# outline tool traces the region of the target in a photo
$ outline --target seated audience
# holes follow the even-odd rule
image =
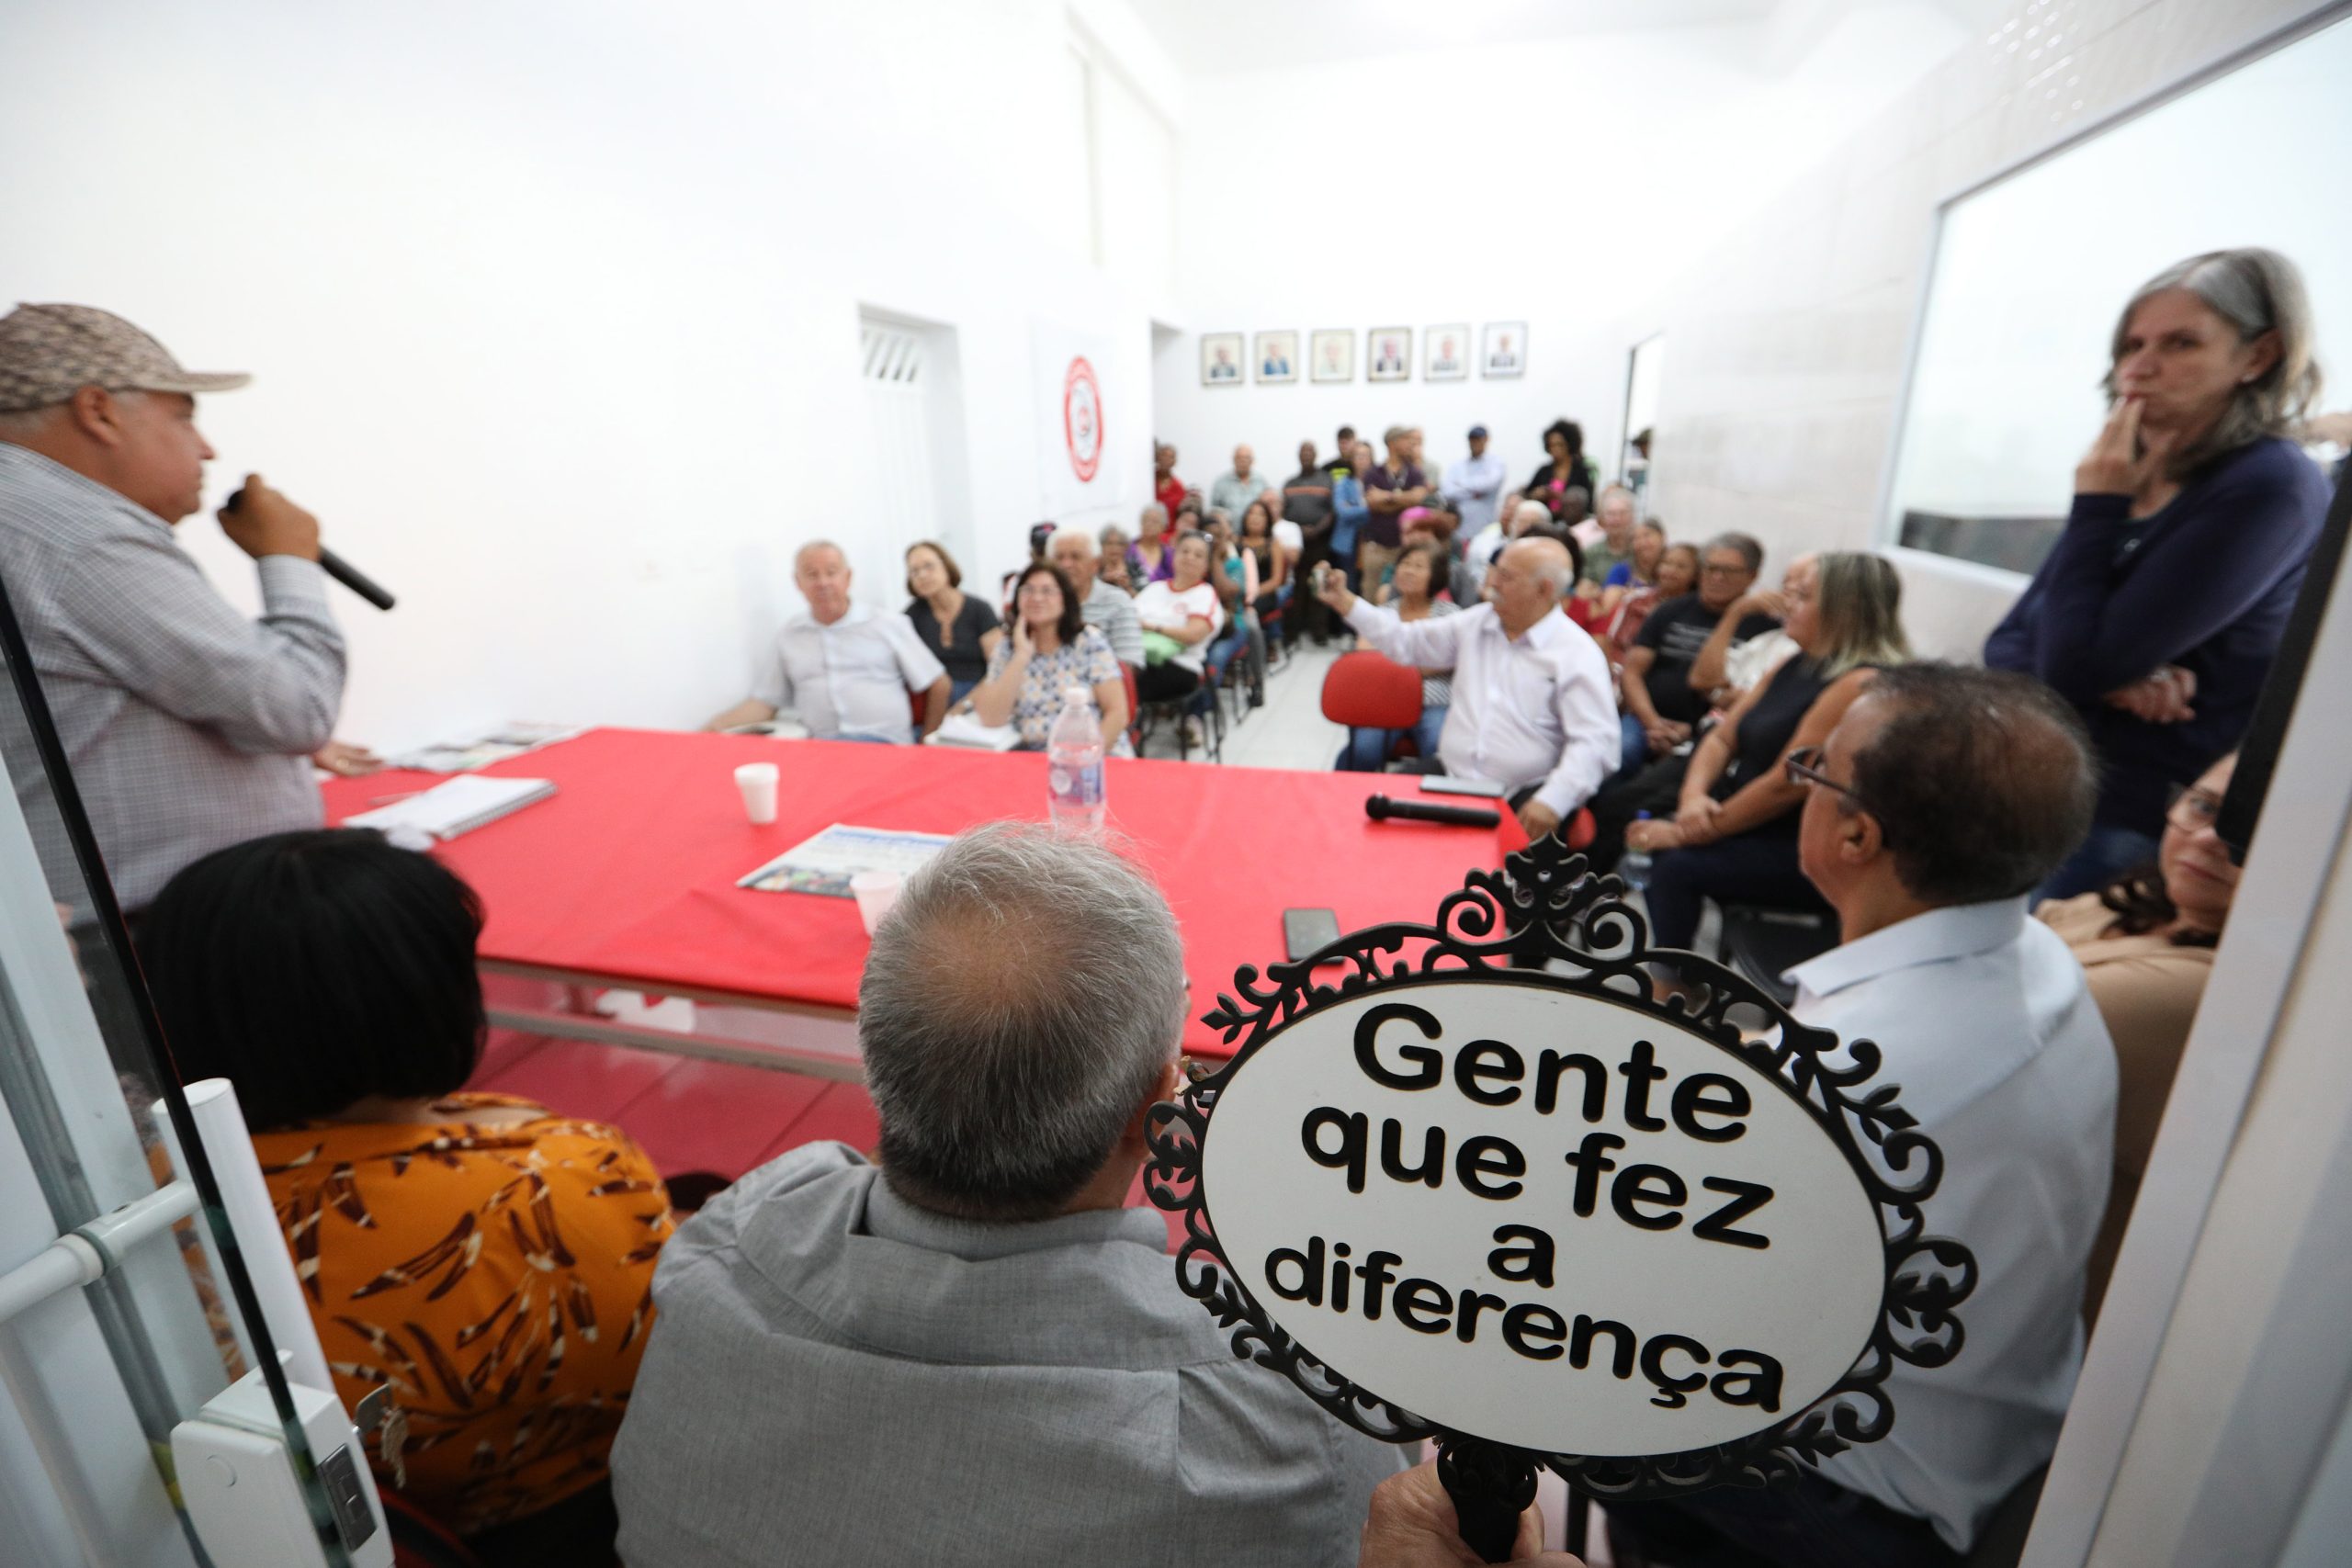
[[[1702,575],[1699,547],[1686,543],[1668,545],[1659,558],[1654,582],[1630,592],[1606,621],[1602,629],[1609,649],[1622,660],[1637,640],[1649,615],[1660,604],[1696,591]]]
[[[1895,1361],[1884,1387],[1899,1416],[1887,1439],[1851,1447],[1770,1489],[1722,1488],[1660,1504],[1608,1504],[1613,1540],[1632,1536],[1647,1560],[1675,1563],[1767,1563],[1787,1568],[1957,1568],[2000,1500],[2052,1456],[2081,1362],[2083,1277],[2107,1193],[2117,1089],[2114,1055],[2080,968],[2062,940],[2026,915],[2026,897],[2083,839],[2096,800],[2095,765],[2078,718],[2051,691],[2022,676],[1939,664],[1890,669],[1844,715],[1819,749],[1790,759],[1807,793],[1802,825],[1803,866],[1838,914],[1844,944],[1792,970],[1801,1021],[1881,1046],[1883,1080],[1944,1156],[1940,1186],[1922,1205],[1924,1233],[1963,1241],[1979,1269],[1959,1354],[1934,1370]]]
[[[2196,776],[2243,736],[2277,651],[2331,501],[2327,479],[2290,437],[2319,387],[2311,310],[2298,268],[2274,251],[2245,249],[2202,254],[2164,270],[2135,292],[2114,326],[2106,386],[2113,405],[2108,423],[2076,468],[2070,519],[2052,551],[1984,647],[1986,664],[2037,674],[2073,702],[2087,722],[2103,763],[2098,819],[2087,841],[2042,893],[2063,898],[2105,886],[2121,870],[2154,858],[2171,791]]]
[[[907,588],[911,597],[903,613],[928,650],[940,660],[950,680],[950,703],[957,702],[978,682],[1003,635],[997,612],[987,603],[962,592],[960,569],[941,545],[924,540],[906,551]]]
[[[1163,508],[1163,517],[1171,517],[1182,503],[1187,492],[1186,487],[1172,472],[1177,459],[1177,450],[1171,444],[1160,443],[1155,446],[1154,500]]]
[[[1821,900],[1798,864],[1799,811],[1804,790],[1781,764],[1791,752],[1818,744],[1882,669],[1910,657],[1899,617],[1900,580],[1891,563],[1872,554],[1826,554],[1792,588],[1786,628],[1799,649],[1699,740],[1681,776],[1672,819],[1634,821],[1623,831],[1623,844],[1655,855],[1645,897],[1654,935],[1661,947],[1688,948],[1697,934],[1703,899],[1710,897],[1790,908],[1819,908]],[[1648,772],[1621,788],[1640,789]]]
[[[188,1080],[224,1077],[235,1087],[338,1393],[346,1406],[388,1389],[391,1422],[365,1435],[379,1483],[475,1543],[487,1562],[508,1561],[496,1540],[529,1540],[528,1562],[609,1562],[614,1527],[605,1459],[644,1350],[655,1255],[673,1228],[668,1198],[655,1168],[624,1134],[506,1096],[458,1092],[476,1066],[486,1025],[474,950],[483,917],[474,893],[434,858],[393,847],[371,830],[285,832],[215,852],[177,874],[147,911],[140,957],[179,1071]]]
[[[1420,758],[1436,758],[1451,699],[1451,667],[1422,668],[1422,707],[1419,720],[1410,731],[1352,728],[1338,764],[1341,771],[1383,772],[1391,750],[1403,734],[1413,736]],[[1388,603],[1400,625],[1458,614],[1457,604],[1431,595],[1442,583],[1447,558],[1440,546],[1425,539],[1407,547],[1393,570],[1394,594]]]
[[[1762,547],[1749,536],[1730,532],[1709,541],[1702,552],[1698,591],[1659,604],[1645,618],[1639,636],[1623,658],[1623,766],[1637,769],[1646,758],[1668,756],[1690,737],[1711,705],[1706,693],[1693,688],[1689,673],[1699,651],[1728,619],[1727,612],[1753,581],[1762,561]],[[1753,613],[1731,626],[1730,635],[1745,640],[1770,631],[1779,623]]]
[[[1514,496],[1507,497],[1496,521],[1471,536],[1465,543],[1464,559],[1473,575],[1474,584],[1482,585],[1485,573],[1498,556],[1512,541],[1550,522],[1552,516],[1541,502]]]
[[[1180,699],[1193,693],[1201,683],[1206,646],[1224,624],[1225,614],[1216,590],[1208,581],[1212,558],[1211,541],[1204,532],[1187,531],[1169,552],[1170,576],[1149,582],[1136,598],[1135,606],[1144,634],[1145,665],[1137,675],[1140,699],[1148,702]]]
[[[1023,748],[1042,750],[1061,711],[1065,694],[1072,685],[1090,688],[1107,750],[1120,750],[1130,716],[1120,666],[1104,634],[1084,622],[1076,591],[1058,566],[1035,562],[1022,572],[1015,589],[1013,630],[998,647],[985,680],[974,691],[973,710],[981,724],[1016,727]]]
[[[1385,463],[1369,468],[1363,479],[1367,513],[1358,549],[1361,579],[1367,585],[1377,585],[1402,546],[1402,513],[1423,503],[1431,492],[1424,473],[1414,458],[1414,434],[1408,426],[1390,426],[1383,435],[1387,453]]]
[[[1612,566],[1603,577],[1599,596],[1599,615],[1603,617],[1611,616],[1629,594],[1655,584],[1656,572],[1668,545],[1668,536],[1663,523],[1654,519],[1641,522],[1634,531],[1629,557]]]
[[[1181,497],[1176,509],[1170,509],[1158,502],[1148,503],[1139,513],[1137,535],[1126,552],[1129,569],[1136,592],[1148,581],[1165,581],[1170,574],[1170,520],[1186,504]]]
[[[856,1029],[880,1127],[878,1167],[839,1143],[807,1145],[750,1174],[688,1222],[667,1250],[654,1287],[660,1314],[614,1458],[625,1556],[631,1568],[732,1568],[748,1562],[1029,1564],[1165,1562],[1338,1563],[1349,1559],[1374,1483],[1401,1468],[1399,1450],[1343,1428],[1280,1379],[1232,1352],[1224,1329],[1177,1285],[1159,1214],[1125,1202],[1145,1157],[1147,1113],[1176,1092],[1186,988],[1181,938],[1163,895],[1137,870],[1098,844],[1006,823],[965,833],[914,876],[875,935],[860,989]]]
[[[1370,645],[1400,662],[1422,669],[1450,668],[1455,671],[1452,699],[1438,751],[1447,774],[1501,784],[1531,839],[1549,834],[1582,806],[1616,767],[1619,734],[1609,666],[1598,645],[1568,622],[1560,606],[1573,581],[1573,558],[1557,540],[1529,538],[1517,541],[1499,557],[1487,577],[1487,602],[1456,615],[1402,625],[1396,613],[1360,600],[1339,581],[1327,579],[1325,598]]]
[[[1572,526],[1583,519],[1580,507],[1576,516],[1563,516],[1569,490],[1580,490],[1587,504],[1597,483],[1591,466],[1582,456],[1583,435],[1580,426],[1572,421],[1559,420],[1544,431],[1543,445],[1546,457],[1522,490],[1523,497],[1539,502],[1554,518]]]
[[[1132,543],[1125,529],[1114,524],[1104,525],[1099,534],[1100,554],[1098,570],[1101,580],[1114,588],[1131,595],[1141,578],[1140,573],[1130,570],[1136,562]]]
[[[2233,752],[2207,771],[2170,808],[2156,863],[2127,873],[2100,892],[2041,903],[2036,914],[2066,942],[2082,966],[2117,1053],[2120,1077],[2112,1187],[2089,1270],[2085,1310],[2095,1316],[2109,1277],[2241,874],[2213,828],[2237,760]]]
[[[1214,480],[1206,498],[1209,512],[1222,512],[1229,519],[1239,519],[1250,502],[1268,492],[1271,487],[1263,477],[1254,472],[1254,450],[1245,443],[1234,448],[1232,468]]]
[[[1098,551],[1095,539],[1082,528],[1067,526],[1057,529],[1048,544],[1048,559],[1062,572],[1077,600],[1081,619],[1101,631],[1119,663],[1138,669],[1143,663],[1141,631],[1131,597],[1104,581],[1100,569],[1107,568],[1108,559]]]
[[[1207,673],[1219,681],[1238,655],[1243,659],[1243,683],[1251,707],[1262,706],[1266,660],[1264,637],[1252,605],[1260,589],[1256,558],[1239,547],[1235,530],[1223,513],[1211,512],[1205,530],[1211,544],[1212,568],[1209,579],[1227,619],[1222,634],[1212,641],[1204,654]]]
[[[1610,575],[1619,565],[1632,560],[1637,526],[1634,502],[1631,491],[1622,485],[1611,485],[1601,491],[1597,507],[1600,536],[1588,543],[1583,571],[1577,587],[1577,597],[1597,602]]]
[[[714,731],[773,719],[789,710],[815,738],[908,743],[917,739],[908,694],[922,694],[926,709],[920,733],[935,731],[948,706],[951,683],[939,660],[926,649],[905,615],[875,612],[851,600],[852,572],[842,550],[827,540],[803,546],[795,557],[795,578],[808,610],[788,620],[778,635],[775,658],[763,671],[751,697],[708,720],[704,728]]]

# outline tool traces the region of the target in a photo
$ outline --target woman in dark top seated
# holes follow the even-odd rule
[[[2111,415],[2077,469],[2070,518],[2052,551],[1984,648],[1986,664],[2040,676],[2082,711],[2103,763],[2101,795],[2090,840],[2041,888],[2042,897],[2064,897],[2101,887],[2124,868],[2154,859],[2170,795],[2235,745],[2250,719],[2326,513],[2329,488],[2318,469],[2285,435],[2318,393],[2309,306],[2298,270],[2283,255],[2253,249],[2209,253],[2165,270],[2137,291],[2116,324],[2107,382]]]
[[[913,596],[904,612],[925,646],[939,658],[951,681],[950,703],[958,702],[985,677],[990,659],[1003,635],[997,612],[988,604],[960,591],[960,569],[941,545],[925,540],[910,547],[905,556],[908,592]]]
[[[1880,667],[1910,658],[1899,615],[1900,581],[1891,564],[1873,554],[1826,553],[1791,571],[1784,591],[1784,630],[1798,650],[1752,689],[1699,741],[1683,779],[1678,812],[1671,820],[1637,820],[1625,833],[1626,847],[1648,851],[1656,857],[1645,897],[1657,945],[1687,948],[1696,934],[1703,897],[1801,908],[1825,908],[1798,866],[1798,824],[1804,786],[1789,779],[1781,762],[1792,750],[1820,744]]]

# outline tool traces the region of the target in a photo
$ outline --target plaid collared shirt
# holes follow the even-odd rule
[[[118,493],[24,448],[0,442],[0,570],[119,902],[129,911],[145,907],[175,872],[216,848],[269,833],[321,825],[323,807],[307,757],[329,739],[339,710],[346,665],[344,641],[326,604],[323,575],[313,561],[272,556],[256,562],[265,612],[251,621],[225,601],[175,542],[168,524]],[[53,889],[79,891],[51,785],[15,703],[0,704],[0,750]]]

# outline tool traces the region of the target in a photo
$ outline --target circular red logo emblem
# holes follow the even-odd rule
[[[1092,367],[1083,356],[1073,357],[1066,372],[1063,402],[1066,444],[1073,472],[1080,482],[1091,482],[1098,472],[1102,448],[1102,434],[1099,389]]]

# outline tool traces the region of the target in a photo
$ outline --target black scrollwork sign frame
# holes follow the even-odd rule
[[[1234,1352],[1284,1375],[1331,1415],[1366,1435],[1395,1442],[1438,1438],[1449,1487],[1468,1473],[1493,1497],[1518,1497],[1539,1462],[1600,1500],[1667,1497],[1724,1483],[1763,1486],[1891,1429],[1894,1408],[1883,1385],[1897,1362],[1928,1369],[1950,1362],[1964,1337],[1954,1308],[1975,1290],[1977,1263],[1960,1242],[1926,1235],[1920,1205],[1940,1182],[1941,1153],[1896,1101],[1896,1085],[1871,1085],[1882,1054],[1870,1040],[1849,1043],[1799,1021],[1770,994],[1737,972],[1697,954],[1651,947],[1644,916],[1622,901],[1623,886],[1550,836],[1508,857],[1504,872],[1475,871],[1440,904],[1434,924],[1385,923],[1346,935],[1302,961],[1242,968],[1204,1020],[1238,1048],[1227,1065],[1193,1078],[1177,1100],[1154,1109],[1145,1186],[1156,1205],[1184,1216],[1184,1235],[1175,1259],[1180,1286],[1231,1330]],[[1272,1319],[1219,1247],[1200,1180],[1202,1145],[1218,1095],[1250,1057],[1304,1015],[1390,987],[1488,973],[1493,978],[1604,998],[1704,1039],[1785,1088],[1840,1149],[1872,1202],[1884,1243],[1885,1278],[1878,1322],[1856,1363],[1827,1393],[1769,1428],[1736,1440],[1665,1456],[1589,1456],[1515,1450],[1419,1416],[1324,1366]],[[1653,1000],[1646,964],[1664,958],[1679,970],[1685,995]],[[1738,1009],[1764,1018],[1761,1032],[1747,1038],[1731,1016]],[[1862,1139],[1873,1145],[1890,1176],[1863,1153]],[[1337,964],[1346,973],[1319,980],[1316,972]],[[1573,973],[1546,972],[1557,961]]]

